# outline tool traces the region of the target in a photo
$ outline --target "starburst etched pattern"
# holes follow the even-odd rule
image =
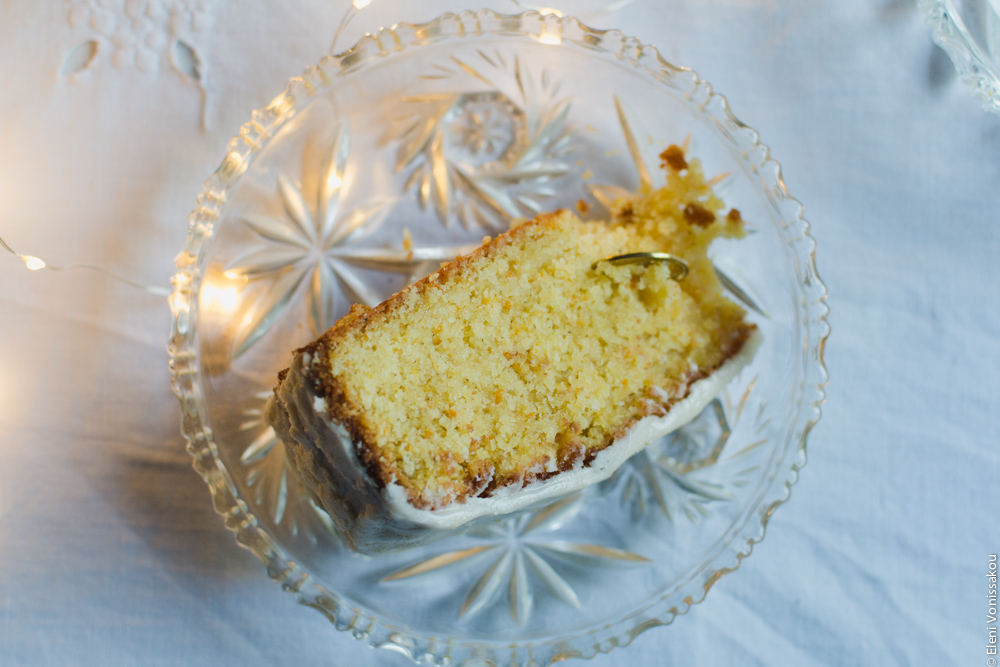
[[[480,568],[482,572],[465,596],[458,610],[459,617],[470,617],[501,601],[506,588],[510,613],[516,623],[525,624],[534,609],[535,594],[533,589],[540,583],[565,604],[577,608],[582,606],[577,592],[559,572],[562,563],[570,562],[589,568],[606,568],[613,565],[639,565],[651,562],[647,558],[631,552],[606,546],[557,540],[556,532],[577,514],[583,500],[582,494],[577,494],[535,512],[503,519],[487,526],[471,530],[468,535],[483,543],[470,547],[438,554],[383,577],[382,582],[395,582],[434,572],[452,571],[459,567]]]
[[[304,487],[287,459],[284,445],[263,418],[263,404],[270,395],[269,391],[256,394],[254,405],[243,412],[245,418],[240,427],[241,431],[255,433],[256,436],[243,452],[239,461],[247,467],[246,481],[252,491],[254,499],[276,526],[286,527],[293,537],[303,533],[312,543],[317,543],[320,535],[338,535],[328,514],[318,506]]]
[[[476,226],[496,230],[505,229],[511,218],[536,215],[544,210],[546,200],[556,195],[555,181],[571,172],[567,159],[571,149],[572,131],[565,122],[570,106],[569,97],[558,97],[559,87],[545,70],[537,77],[515,57],[512,61],[499,52],[490,54],[478,49],[476,61],[454,57],[420,78],[434,80],[462,77],[489,89],[476,92],[428,94],[404,97],[389,125],[385,142],[398,142],[396,172],[412,169],[404,190],[415,190],[422,207],[431,205],[444,225],[456,216],[465,228]]]
[[[309,319],[315,334],[319,334],[332,324],[337,291],[343,293],[352,302],[374,307],[387,296],[375,293],[355,270],[364,269],[403,274],[411,278],[421,269],[441,261],[448,261],[470,250],[469,246],[388,249],[358,247],[383,223],[393,200],[376,200],[349,210],[342,210],[341,204],[346,194],[345,171],[350,152],[348,126],[343,124],[320,167],[315,207],[311,207],[300,186],[283,173],[277,176],[277,190],[285,215],[278,217],[261,214],[243,215],[242,222],[267,244],[231,262],[224,272],[229,279],[244,278],[249,285],[265,284],[240,322],[236,336],[234,358],[244,354],[280,319],[292,303],[299,288],[304,283]]]
[[[709,508],[712,503],[733,501],[739,489],[746,486],[754,477],[761,466],[749,455],[770,440],[762,438],[726,457],[722,457],[733,431],[746,411],[757,379],[749,383],[736,406],[732,405],[727,393],[711,402],[696,419],[633,457],[610,479],[602,485],[607,489],[620,491],[622,503],[631,506],[632,519],[636,521],[648,516],[655,507],[669,521],[684,515],[691,523],[709,515]],[[767,423],[759,423],[766,401],[758,409],[752,432],[758,435],[766,429]]]

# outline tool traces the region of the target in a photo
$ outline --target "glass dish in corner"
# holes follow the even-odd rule
[[[1000,114],[1000,2],[996,0],[920,0],[920,5],[931,28],[934,41],[949,55],[960,78],[982,102],[984,109]]]

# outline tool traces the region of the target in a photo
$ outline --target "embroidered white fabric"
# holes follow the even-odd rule
[[[1000,551],[997,427],[1000,312],[997,302],[1000,119],[982,112],[931,40],[914,3],[902,1],[636,0],[620,11],[586,17],[598,27],[617,27],[656,46],[674,62],[693,65],[767,140],[814,226],[820,268],[835,307],[826,361],[832,378],[824,418],[810,438],[809,461],[793,494],[739,573],[722,580],[692,613],[640,636],[631,647],[594,658],[593,665],[734,664],[974,664],[985,659],[988,555]],[[409,664],[403,656],[370,650],[279,591],[225,529],[183,447],[163,347],[170,316],[162,300],[88,273],[29,273],[15,257],[0,255],[0,659],[12,665]],[[347,0],[207,0],[7,0],[0,9],[0,235],[21,251],[58,263],[94,262],[151,284],[166,285],[195,197],[240,123],[327,49]],[[384,23],[426,20],[467,3],[375,0],[344,33],[343,45]],[[513,2],[485,2],[497,11],[517,11]]]

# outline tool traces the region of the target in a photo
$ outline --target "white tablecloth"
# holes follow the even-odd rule
[[[595,658],[594,665],[793,665],[986,664],[987,559],[1000,550],[1000,232],[1000,117],[986,114],[961,85],[910,0],[637,0],[621,11],[590,17],[598,27],[617,27],[659,47],[666,58],[692,67],[728,97],[738,116],[761,133],[814,226],[820,272],[829,287],[833,333],[826,354],[831,379],[824,417],[810,438],[808,466],[751,557],[687,615],[642,635],[628,648]],[[407,658],[367,648],[282,592],[224,527],[183,449],[177,403],[169,389],[165,345],[170,320],[165,301],[88,272],[30,272],[12,256],[0,253],[0,665],[406,665]],[[347,1],[7,0],[0,8],[0,234],[17,249],[55,263],[94,262],[150,284],[166,286],[196,197],[239,125],[325,52]],[[382,24],[427,19],[463,3],[377,0],[346,31],[343,46]],[[70,75],[95,46],[90,66]],[[496,0],[493,9],[517,11],[511,2]]]

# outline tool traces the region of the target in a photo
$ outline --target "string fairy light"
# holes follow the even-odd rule
[[[36,256],[23,254],[14,249],[0,236],[0,246],[23,262],[29,271],[38,271],[44,269],[55,271],[61,271],[77,269],[87,269],[101,273],[119,282],[141,290],[151,295],[165,297],[170,295],[171,291],[167,288],[145,285],[130,279],[106,268],[92,264],[74,264],[63,266],[55,266]]]
[[[372,0],[353,0],[353,3],[343,17],[339,26],[336,31],[329,50],[330,55],[335,54],[336,45],[343,31],[347,26],[359,12],[371,4]]]
[[[101,273],[119,282],[141,290],[151,295],[165,297],[170,296],[171,290],[166,288],[142,284],[113,271],[97,265],[84,263],[61,266],[55,266],[36,256],[23,254],[14,249],[0,236],[0,247],[16,257],[23,262],[28,270],[35,271],[46,269],[54,271],[63,271],[77,269],[87,269]],[[373,0],[353,0],[352,4],[343,17],[335,33],[330,49],[332,55],[335,51],[336,45],[343,31],[359,12],[370,5]],[[229,291],[219,292],[217,300],[224,307],[229,308],[234,297]]]

